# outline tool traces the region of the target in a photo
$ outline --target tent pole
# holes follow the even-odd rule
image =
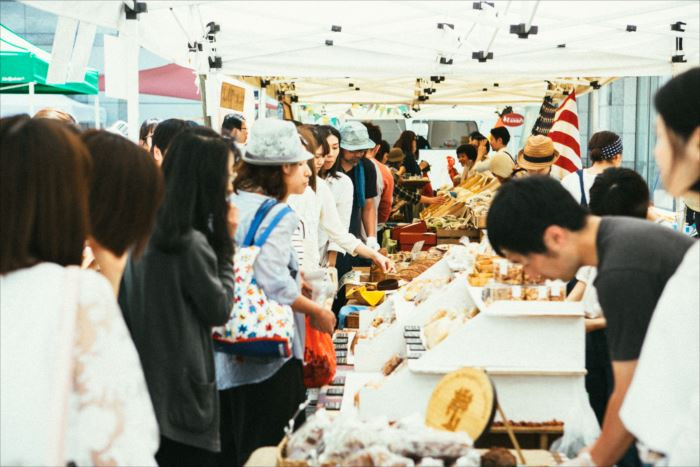
[[[266,105],[267,100],[266,95],[266,88],[262,86],[262,77],[261,80],[261,85],[258,90],[258,109],[259,107],[258,115],[258,119],[265,119],[267,110]]]
[[[33,116],[35,112],[34,100],[35,96],[35,83],[30,81],[29,86],[29,116]]]
[[[99,91],[95,96],[94,103],[94,109],[95,129],[99,130],[101,126],[100,117],[99,95]]]
[[[137,142],[138,140],[140,124],[139,119],[139,58],[140,46],[138,40],[138,20],[125,20],[123,31],[120,31],[120,37],[123,32],[127,42],[126,68],[127,110],[128,135],[130,140]]]
[[[207,103],[207,95],[206,88],[207,74],[199,74],[199,87],[202,106],[203,124],[208,127],[212,128],[212,123],[211,118],[208,114]]]
[[[598,90],[592,90],[591,94],[589,111],[591,116],[591,125],[590,136],[599,130],[599,94]]]

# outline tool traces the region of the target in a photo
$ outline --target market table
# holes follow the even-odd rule
[[[563,461],[559,453],[541,450],[522,450],[527,466],[542,466],[547,467],[560,465]],[[275,466],[277,461],[277,447],[265,447],[255,450],[251,456],[245,464],[246,467],[266,467]],[[481,454],[488,450],[482,449],[476,450]],[[515,450],[510,451],[516,456]]]

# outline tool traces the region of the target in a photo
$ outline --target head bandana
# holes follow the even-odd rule
[[[608,160],[613,158],[616,154],[621,154],[623,150],[622,140],[618,137],[616,141],[602,148],[601,151],[604,159]]]

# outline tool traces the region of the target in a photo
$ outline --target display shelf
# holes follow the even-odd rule
[[[344,391],[341,404],[340,414],[357,413],[357,408],[354,402],[355,395],[360,391],[363,386],[369,383],[376,382],[380,382],[385,376],[380,372],[359,372],[353,371],[345,374],[345,378]]]
[[[566,316],[575,317],[584,316],[583,306],[581,302],[555,301],[496,301],[490,304],[485,304],[482,298],[483,287],[476,287],[467,285],[471,297],[475,305],[480,311],[494,315],[517,317],[524,316]]]
[[[449,335],[435,347],[426,351],[418,359],[411,359],[382,381],[381,385],[360,389],[360,413],[364,418],[381,413],[391,418],[414,412],[424,415],[428,401],[436,384],[445,374],[467,366],[485,369],[494,383],[498,399],[511,420],[543,423],[555,419],[564,421],[571,416],[572,407],[590,409],[585,388],[585,330],[584,317],[579,303],[563,302],[495,302],[487,306],[481,299],[481,289],[469,286],[465,278],[458,276],[451,284],[450,292],[457,292],[458,300],[463,304],[474,304],[482,311],[475,317],[452,329]],[[434,293],[426,302],[431,309],[425,312],[424,323],[431,314],[440,308],[449,308],[450,293]],[[394,338],[399,338],[402,332],[396,332]]]
[[[585,371],[555,372],[514,371],[510,373],[502,371],[493,371],[487,368],[487,372],[494,384],[499,402],[510,420],[544,423],[553,419],[562,420],[571,419],[572,408],[581,407],[583,403],[588,404],[584,383]],[[400,418],[406,414],[417,413],[424,418],[428,402],[436,385],[444,375],[439,373],[418,373],[411,370],[409,365],[403,365],[387,377],[383,378],[379,387],[365,386],[361,387],[359,397],[359,413],[362,418],[369,418],[379,415],[385,415],[391,419]],[[354,399],[354,394],[346,394],[350,400]],[[497,422],[501,418],[496,416]]]
[[[356,370],[361,372],[380,371],[388,359],[397,354],[406,357],[406,349],[403,336],[405,325],[412,325],[422,326],[430,317],[435,310],[451,308],[458,309],[473,306],[466,284],[466,279],[461,275],[457,275],[453,281],[432,293],[426,300],[417,306],[410,302],[405,301],[400,294],[393,295],[391,306],[396,306],[396,319],[384,330],[372,338],[358,340],[355,348],[354,355]],[[428,278],[444,277],[439,274]]]
[[[545,371],[578,371],[585,368],[585,326],[583,316],[562,315],[558,316],[542,315],[501,315],[496,313],[482,312],[458,328],[454,329],[439,345],[428,351],[418,360],[410,362],[412,370],[418,372],[448,372],[466,366],[489,368],[506,368]]]
[[[365,310],[359,314],[359,331],[366,332],[369,328],[374,318],[379,315],[384,315],[392,309],[396,303],[400,311],[411,312],[415,307],[415,303],[405,300],[405,288],[401,288],[395,293],[390,294],[383,303],[373,308]],[[451,270],[448,263],[444,257],[415,278],[414,280],[434,279],[451,275]]]

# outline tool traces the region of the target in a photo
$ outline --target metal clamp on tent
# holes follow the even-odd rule
[[[687,61],[684,56],[683,51],[683,37],[679,35],[675,40],[675,54],[671,58],[671,63],[686,63]],[[686,23],[681,21],[677,21],[676,23],[671,24],[671,30],[679,32],[685,32],[685,27]]]
[[[531,34],[535,36],[538,32],[538,26],[532,26],[528,29],[526,29],[526,24],[524,23],[514,25],[510,25],[510,34],[516,34],[519,38],[523,39],[527,39]]]
[[[473,52],[472,55],[472,59],[475,59],[482,63],[486,62],[487,60],[491,60],[495,57],[494,56],[493,52],[490,52],[486,53],[483,51],[479,51],[477,52]]]
[[[147,4],[145,2],[133,1],[133,7],[129,7],[126,3],[124,6],[125,16],[127,20],[137,20],[139,14],[148,12]]]
[[[482,5],[485,4],[493,8],[495,5],[495,3],[493,2],[480,1],[478,2],[473,2],[472,7],[475,10],[483,10],[483,9]]]

